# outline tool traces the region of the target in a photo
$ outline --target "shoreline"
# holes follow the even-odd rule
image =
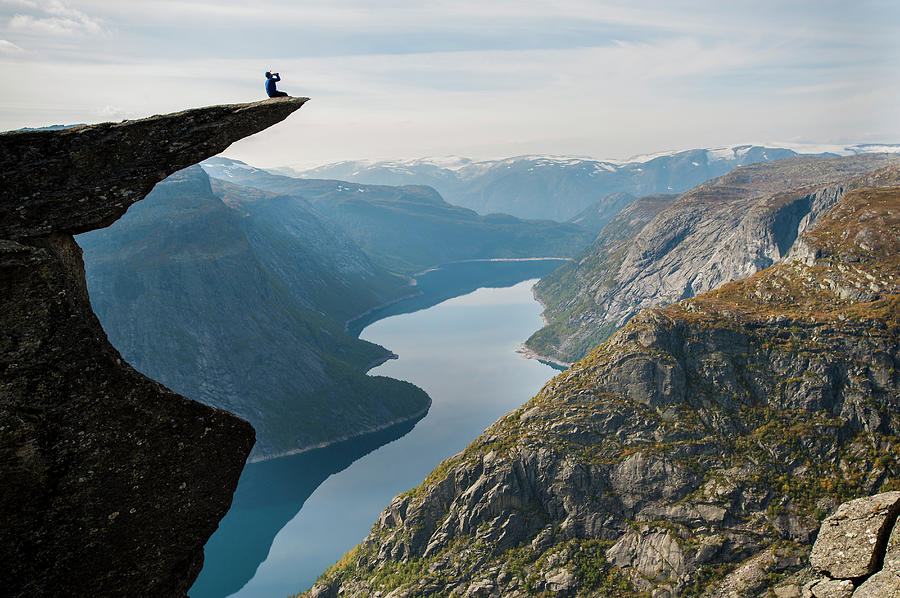
[[[573,257],[557,257],[537,257],[515,258],[477,258],[458,260],[443,263],[432,266],[411,275],[414,278],[439,269],[444,266],[456,264],[468,263],[491,262],[518,262],[541,261],[574,261]]]
[[[549,322],[544,315],[546,311],[547,307],[541,300],[535,288],[536,286],[535,284],[531,289],[532,295],[534,300],[541,306],[542,310],[540,316],[544,327],[548,326]]]
[[[378,310],[392,305],[401,301],[417,297],[423,294],[423,292],[419,290],[376,305],[367,310],[348,319],[344,323],[344,331],[349,333],[350,324],[367,316]],[[413,280],[412,278],[408,286],[412,287],[416,286],[414,278]],[[357,338],[358,338],[358,335],[353,335]]]
[[[259,463],[285,457],[292,456],[327,447],[381,431],[391,427],[424,417],[428,412],[432,404],[431,396],[428,396],[428,405],[424,408],[407,417],[399,418],[392,420],[380,425],[352,434],[347,434],[328,441],[324,441],[304,448],[293,449],[279,453],[255,458],[248,458],[245,464]]]
[[[548,356],[541,355],[523,343],[514,351],[526,359],[533,359],[546,364],[555,369],[561,368],[564,370],[571,368],[572,363],[565,362]]]
[[[428,404],[422,409],[408,416],[388,421],[373,428],[369,428],[352,434],[347,434],[303,448],[293,449],[275,454],[260,457],[248,458],[245,464],[258,463],[295,455],[327,447],[381,431],[396,425],[422,418],[427,414],[432,404],[431,396],[425,393],[428,398]],[[391,360],[399,359],[399,355],[387,349],[387,354],[374,360],[362,368],[363,372],[367,375],[373,369]]]
[[[389,350],[385,349],[388,354],[380,358],[374,360],[368,364],[363,368],[363,372],[368,375],[371,370],[385,363],[390,360],[399,359],[399,355]]]
[[[528,359],[534,359],[547,364],[555,368],[560,368],[567,369],[571,367],[572,363],[564,361],[544,355],[541,355],[531,348],[527,346],[526,342],[521,343],[516,352]],[[535,289],[536,285],[531,288],[533,299],[543,308],[540,317],[545,328],[549,323],[544,314],[547,308],[540,299]]]
[[[408,275],[410,288],[415,288],[417,284],[416,277],[438,270],[449,265],[468,263],[503,262],[557,261],[562,262],[574,261],[573,257],[563,257],[552,256],[546,257],[504,258],[475,258],[445,262],[431,266],[421,271]],[[344,330],[349,333],[351,324],[379,310],[405,300],[414,298],[423,295],[423,291],[414,291],[410,293],[376,305],[344,321]],[[545,309],[547,308],[537,297],[532,290],[535,300]],[[545,325],[547,324],[542,312],[541,317]]]
[[[425,393],[428,399],[428,404],[422,409],[406,417],[397,418],[372,428],[366,429],[356,433],[344,435],[303,448],[293,449],[275,454],[266,456],[247,459],[246,464],[262,462],[295,455],[314,450],[320,449],[384,430],[393,426],[424,417],[430,409],[432,402],[431,396]],[[389,350],[387,355],[374,360],[362,368],[365,374],[390,360],[399,359],[399,355]]]
[[[327,447],[381,431],[394,426],[424,417],[428,412],[432,404],[432,399],[428,395],[428,403],[426,407],[408,416],[394,419],[377,426],[354,433],[344,435],[308,446],[259,457],[248,458],[245,464],[258,463],[295,455]],[[410,287],[415,288],[416,284],[415,277],[441,268],[446,265],[463,263],[484,262],[570,261],[574,258],[558,257],[531,257],[527,258],[480,258],[448,262],[434,266],[410,276]],[[345,321],[344,330],[349,333],[350,324],[379,310],[404,300],[414,298],[424,294],[419,290],[379,304]],[[527,359],[535,359],[557,369],[567,369],[570,364],[545,356],[539,355],[523,343],[514,351]],[[367,374],[373,369],[393,359],[399,359],[399,355],[387,349],[387,354],[372,361],[361,369]],[[544,310],[545,305],[540,301],[532,288],[532,295]],[[542,311],[541,318],[545,326],[547,324]]]

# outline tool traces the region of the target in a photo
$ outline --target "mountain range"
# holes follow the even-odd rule
[[[623,160],[602,160],[581,157],[525,156],[479,161],[462,158],[379,161],[345,161],[307,169],[293,169],[292,174],[306,178],[327,178],[369,184],[392,185],[427,185],[433,187],[451,204],[472,209],[480,214],[503,213],[523,218],[569,221],[596,202],[610,202],[607,196],[624,192],[636,197],[654,194],[681,193],[707,180],[724,174],[739,166],[800,155],[832,156],[874,152],[898,152],[900,146],[870,144],[846,146],[798,146],[794,149],[759,145],[742,145],[724,148],[664,152]],[[605,209],[607,222],[619,209]]]
[[[282,195],[303,198],[319,213],[339,226],[376,262],[395,271],[411,274],[438,264],[473,259],[539,257],[569,257],[588,244],[594,235],[578,225],[548,221],[530,221],[503,214],[479,215],[475,211],[447,203],[435,189],[420,185],[391,186],[362,184],[338,180],[307,179],[277,175],[230,159],[214,158],[204,162],[203,166],[211,176],[221,180]]]

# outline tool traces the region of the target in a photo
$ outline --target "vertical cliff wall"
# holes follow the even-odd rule
[[[0,330],[0,578],[6,596],[183,596],[202,566],[202,547],[230,505],[232,494],[255,437],[250,425],[233,415],[190,401],[133,370],[110,344],[88,302],[81,251],[71,235],[111,224],[169,174],[224,150],[231,143],[277,123],[302,106],[306,98],[284,98],[248,104],[209,107],[139,120],[54,131],[11,132],[0,135]]]

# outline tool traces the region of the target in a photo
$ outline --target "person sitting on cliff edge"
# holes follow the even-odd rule
[[[289,95],[286,92],[278,91],[275,84],[281,80],[279,74],[266,71],[265,75],[267,79],[265,86],[267,94],[270,98],[277,97],[285,97]]]

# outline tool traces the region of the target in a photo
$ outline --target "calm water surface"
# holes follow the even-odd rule
[[[531,295],[534,279],[506,288],[483,288],[416,312],[388,317],[365,328],[360,337],[392,349],[400,357],[374,369],[372,373],[410,381],[424,389],[434,401],[428,414],[417,423],[403,425],[381,433],[328,448],[245,467],[232,509],[206,546],[206,566],[189,594],[194,598],[285,596],[308,588],[318,575],[364,538],[379,515],[394,496],[419,484],[440,461],[459,452],[500,416],[527,401],[556,371],[534,360],[523,359],[514,349],[541,325],[540,308]]]

